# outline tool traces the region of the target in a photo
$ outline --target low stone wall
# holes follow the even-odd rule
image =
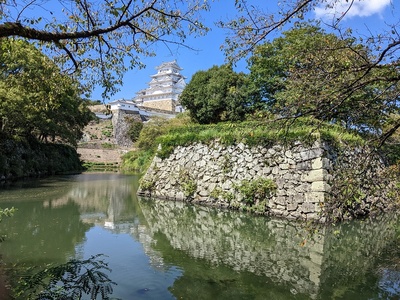
[[[306,146],[299,142],[289,145],[275,145],[269,148],[259,146],[251,147],[241,143],[233,146],[224,146],[216,142],[209,145],[201,144],[196,144],[185,147],[177,147],[169,157],[165,159],[155,157],[148,171],[142,179],[139,194],[175,200],[190,201],[197,203],[234,209],[247,210],[257,213],[274,215],[296,219],[309,219],[325,222],[329,210],[329,216],[334,215],[336,219],[353,216],[349,214],[345,215],[345,210],[350,208],[359,202],[368,207],[368,213],[372,210],[373,204],[380,200],[374,195],[358,192],[364,196],[348,203],[342,199],[343,205],[332,205],[332,194],[339,196],[338,190],[332,192],[332,188],[346,188],[346,184],[341,184],[348,179],[342,177],[347,174],[342,170],[349,168],[348,162],[354,161],[348,157],[358,156],[362,157],[362,153],[354,152],[347,153],[346,159],[340,159],[340,154],[326,143],[315,141],[312,146]],[[245,201],[242,192],[244,187],[249,189],[250,182],[265,178],[274,183],[275,189],[271,190],[268,199],[260,199],[254,198],[254,202]],[[368,180],[357,181],[357,185],[361,190],[370,189],[361,185],[369,185]],[[375,170],[382,169],[383,163],[377,160]],[[332,209],[341,210],[340,214],[332,213]],[[370,172],[370,176],[375,176],[375,172]],[[382,210],[387,206],[381,205]]]

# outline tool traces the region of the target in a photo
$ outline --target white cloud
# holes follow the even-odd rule
[[[316,7],[315,10],[316,17],[324,19],[333,17],[337,18],[341,16],[346,13],[346,18],[357,17],[367,17],[376,14],[382,13],[385,8],[391,4],[391,0],[355,0],[351,5],[351,0],[329,0],[328,3],[330,7],[328,9],[328,5]],[[349,9],[347,13],[345,12]]]

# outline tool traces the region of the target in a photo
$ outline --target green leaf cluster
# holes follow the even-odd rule
[[[140,131],[139,136],[134,145],[137,149],[129,152],[123,156],[122,169],[126,171],[142,171],[146,170],[155,154],[159,145],[158,138],[159,137],[167,133],[175,128],[185,127],[192,122],[186,112],[178,115],[172,119],[167,119],[158,117],[152,118],[149,122],[145,123]]]
[[[146,1],[142,0],[130,1],[115,0],[109,1],[83,0],[71,1],[66,6],[63,0],[52,2],[51,12],[46,1],[38,3],[32,2],[22,4],[18,2],[0,1],[0,37],[9,37],[14,36],[36,41],[60,68],[70,71],[85,84],[85,91],[89,91],[94,87],[99,86],[103,88],[103,99],[107,98],[118,90],[122,82],[123,74],[129,69],[144,67],[143,58],[155,56],[157,48],[153,46],[158,42],[167,48],[178,46],[190,48],[186,43],[188,36],[201,36],[207,33],[209,29],[203,24],[200,13],[209,9],[209,0],[164,0]]]
[[[180,96],[180,101],[183,106],[189,110],[191,118],[198,123],[203,124],[217,123],[223,121],[236,121],[243,120],[250,108],[250,98],[247,92],[247,81],[245,73],[235,73],[230,65],[223,65],[221,66],[214,66],[206,71],[200,71],[196,72]]]
[[[249,59],[250,81],[253,90],[259,92],[259,96],[268,104],[271,111],[281,116],[290,117],[310,115],[320,120],[338,124],[347,128],[356,129],[360,132],[369,133],[379,136],[389,125],[400,111],[398,103],[399,73],[395,65],[378,65],[371,49],[367,45],[359,44],[351,35],[338,36],[326,32],[317,26],[306,24],[298,24],[278,38],[256,47],[253,56]]]
[[[129,128],[127,134],[130,139],[132,142],[136,142],[139,139],[140,133],[143,127],[143,122],[134,120],[133,119],[129,119]]]
[[[263,201],[271,197],[275,191],[276,191],[277,187],[276,183],[271,180],[271,179],[259,177],[259,178],[252,180],[244,180],[234,186],[235,190],[237,190],[243,198],[242,197],[242,201],[249,205],[256,204],[258,202]]]
[[[116,283],[109,278],[105,271],[111,271],[105,261],[98,259],[103,255],[99,254],[84,260],[71,260],[64,264],[53,266],[50,265],[46,268],[29,276],[25,276],[20,278],[19,282],[14,294],[19,299],[47,299],[51,300],[62,299],[82,299],[83,296],[88,296],[92,299],[97,299],[98,295],[102,299],[108,299],[113,292],[113,287]],[[32,272],[33,270],[27,270]]]
[[[192,176],[190,170],[186,169],[181,169],[179,173],[179,182],[181,183],[181,187],[184,194],[186,198],[193,198],[194,195],[197,189],[197,183],[193,177]]]
[[[60,141],[75,145],[77,140],[81,138],[83,127],[91,120],[92,115],[85,102],[80,96],[80,86],[68,76],[61,73],[57,66],[32,45],[22,40],[2,38],[0,42],[0,132],[3,137],[16,137],[16,136],[33,138],[43,141]]]

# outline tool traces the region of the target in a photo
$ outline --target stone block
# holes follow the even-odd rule
[[[299,153],[300,154],[300,158],[304,161],[311,160],[316,158],[322,156],[323,152],[323,149],[319,148],[315,148],[307,150],[306,150]]]
[[[323,192],[310,192],[306,194],[305,193],[305,198],[306,202],[313,203],[324,203],[325,199],[325,193]]]
[[[328,158],[322,157],[318,157],[313,160],[311,165],[312,167],[312,169],[321,169],[321,168],[325,169],[329,169],[331,166],[330,160]]]
[[[287,172],[289,171],[285,170],[280,173],[283,174],[283,178],[287,181],[291,181],[292,178],[293,180],[293,176],[292,172]]]
[[[315,170],[312,170],[308,172],[309,173],[302,176],[303,177],[302,180],[307,182],[324,181],[326,178],[328,174],[328,172],[324,169],[319,169]]]
[[[300,184],[294,188],[297,193],[298,194],[302,194],[306,193],[310,191],[310,185],[307,183],[304,183]]]
[[[264,167],[262,171],[262,175],[265,176],[269,176],[267,175],[271,174],[272,171],[270,167]]]
[[[312,262],[319,266],[322,266],[322,255],[319,253],[318,252],[310,251],[310,258]]]
[[[280,169],[283,170],[288,170],[289,168],[289,164],[283,163],[282,162],[279,166]]]
[[[296,203],[288,203],[287,206],[287,210],[290,211],[294,211],[298,208],[298,204]]]
[[[300,210],[304,213],[311,213],[315,212],[315,204],[313,203],[306,202],[302,204],[301,203]]]
[[[310,170],[312,169],[311,162],[312,161],[302,161],[298,163],[297,163],[295,168],[298,170]]]
[[[200,196],[201,197],[208,197],[209,196],[209,192],[205,189],[203,189],[198,193]]]
[[[197,153],[195,153],[192,158],[192,160],[196,162],[197,161],[200,159],[200,155]]]
[[[268,149],[267,153],[269,156],[270,157],[274,156],[276,153],[276,152],[273,148],[269,148],[271,149]]]
[[[289,158],[293,158],[293,154],[291,150],[286,150],[284,154],[285,154],[285,157]]]
[[[328,192],[328,194],[331,190],[331,186],[324,181],[316,181],[311,183],[311,192]]]
[[[288,189],[286,192],[287,195],[290,196],[296,197],[298,194],[295,189]]]
[[[185,196],[183,192],[179,191],[178,193],[177,191],[175,198],[177,199],[175,200],[183,201],[185,198]]]
[[[300,204],[306,202],[304,194],[297,194],[296,196],[292,196],[289,198],[293,199],[289,202],[294,202],[298,204]]]
[[[204,175],[202,179],[203,182],[207,182],[213,177],[207,176],[209,175]]]
[[[229,190],[232,186],[232,182],[229,180],[225,181],[222,185],[222,189],[227,190]]]
[[[272,214],[279,216],[280,216],[284,213],[282,212],[284,211],[275,208],[271,209]]]
[[[287,201],[286,197],[280,196],[279,196],[274,199],[274,203],[281,205],[286,205]]]
[[[169,199],[175,199],[176,197],[176,195],[174,191],[169,191],[164,195]]]
[[[275,175],[279,174],[279,167],[273,167],[272,170],[272,174]]]

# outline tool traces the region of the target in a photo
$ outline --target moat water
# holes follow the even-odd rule
[[[108,275],[116,283],[112,297],[125,300],[132,299],[336,299],[400,299],[400,217],[395,214],[387,214],[363,221],[356,221],[334,226],[315,228],[303,222],[297,222],[280,219],[253,216],[246,213],[227,211],[176,202],[138,198],[136,192],[139,177],[132,175],[87,173],[79,175],[57,177],[24,182],[0,189],[0,208],[15,207],[17,211],[12,218],[4,218],[0,225],[0,234],[7,236],[0,244],[0,253],[6,268],[23,269],[29,266],[42,266],[64,263],[70,259],[85,259],[100,253],[112,271]]]

